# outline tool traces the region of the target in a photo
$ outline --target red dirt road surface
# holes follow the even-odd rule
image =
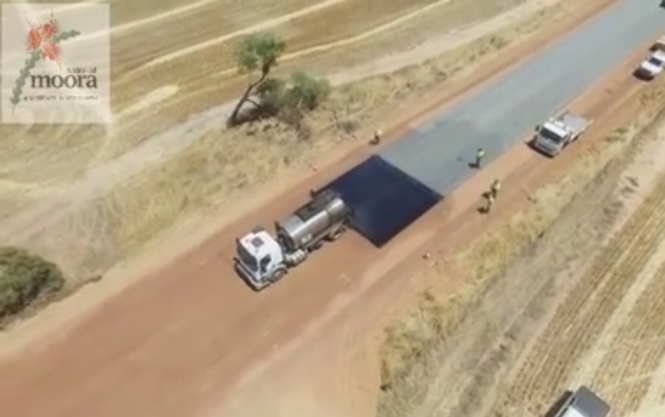
[[[81,322],[47,343],[25,350],[15,357],[6,357],[0,365],[0,410],[10,410],[9,415],[22,417],[123,416],[188,416],[218,401],[224,392],[234,386],[245,373],[268,360],[307,329],[340,309],[399,263],[434,237],[441,226],[441,209],[436,209],[380,252],[358,236],[352,234],[318,252],[277,285],[259,294],[253,293],[234,274],[230,265],[234,238],[260,223],[268,225],[306,200],[308,191],[355,163],[371,150],[362,149],[325,169],[285,195],[228,227],[102,305]],[[566,26],[528,42],[462,82],[447,88],[411,114],[392,129],[394,138],[403,135],[408,122],[453,101],[466,90],[478,85],[527,54],[542,47],[544,39],[552,39],[570,29],[574,22],[567,22]],[[479,183],[462,187],[451,200],[452,212],[469,216],[475,204]],[[521,149],[515,165],[503,163],[506,174],[533,175],[533,164],[521,159],[527,155]],[[579,21],[588,17],[581,12]],[[541,175],[548,168],[540,168]]]

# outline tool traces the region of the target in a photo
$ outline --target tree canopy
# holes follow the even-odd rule
[[[286,47],[285,41],[272,34],[253,34],[244,38],[236,51],[236,63],[240,71],[244,73],[250,73],[260,71],[262,77],[266,77],[277,64],[279,59],[284,52]]]

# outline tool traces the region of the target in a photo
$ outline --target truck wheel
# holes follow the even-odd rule
[[[337,240],[345,233],[346,229],[347,228],[343,226],[330,233],[329,237],[328,235],[328,240],[332,242]]]
[[[287,270],[285,269],[277,269],[273,274],[271,278],[271,282],[274,283],[280,280],[287,274]]]

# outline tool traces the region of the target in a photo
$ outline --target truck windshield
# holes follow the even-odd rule
[[[652,56],[648,59],[648,63],[652,65],[660,67],[663,66],[663,62],[661,59]]]
[[[237,246],[237,253],[239,258],[243,265],[244,265],[253,271],[257,271],[257,259],[239,243]]]
[[[562,141],[562,137],[560,136],[556,133],[544,127],[540,129],[539,134],[542,138],[558,143]]]

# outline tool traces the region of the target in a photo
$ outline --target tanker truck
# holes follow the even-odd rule
[[[325,241],[334,241],[340,238],[347,229],[350,211],[339,194],[332,190],[327,189],[319,192],[312,192],[310,201],[283,220],[275,222],[275,231],[274,235],[262,227],[257,227],[241,238],[236,239],[236,253],[234,259],[234,268],[253,290],[259,291],[283,278],[290,269],[305,261],[309,254],[323,245]]]

